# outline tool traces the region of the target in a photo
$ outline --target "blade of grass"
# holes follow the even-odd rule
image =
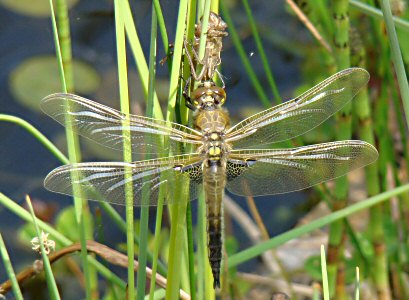
[[[330,300],[329,293],[328,278],[326,262],[325,248],[324,245],[321,245],[321,268],[322,280],[323,292],[323,296],[324,300]]]
[[[229,262],[228,267],[232,268],[259,255],[264,252],[270,249],[278,246],[293,239],[329,224],[342,219],[362,210],[366,209],[388,200],[393,197],[409,191],[409,184],[407,184],[377,195],[364,200],[340,210],[334,212],[324,217],[315,220],[310,223],[288,231],[264,242],[237,253],[229,257]]]
[[[280,95],[273,75],[263,46],[261,40],[258,30],[249,5],[248,0],[242,0],[243,5],[245,9],[249,24],[251,28],[254,40],[261,59],[266,76],[274,97],[275,99],[275,103],[278,104],[282,103],[282,99]]]
[[[188,260],[190,289],[191,299],[194,300],[196,299],[196,286],[195,273],[194,262],[195,264],[194,257],[194,253],[193,232],[192,218],[191,205],[189,201],[186,212],[187,231],[188,249]]]
[[[240,38],[235,28],[229,12],[227,7],[224,1],[220,1],[220,7],[221,11],[225,20],[228,25],[228,29],[232,40],[235,46],[243,65],[255,90],[262,104],[267,108],[271,107],[271,104],[260,83],[253,68],[250,63],[240,39]]]
[[[22,219],[30,223],[32,220],[30,213],[26,210],[20,206],[14,201],[7,197],[2,193],[0,193],[0,202],[4,207],[8,209]],[[125,290],[125,283],[108,269],[91,256],[87,256],[89,262],[99,271],[101,275],[111,281],[123,290]],[[44,231],[48,232],[53,238],[64,246],[67,246],[73,243],[73,242],[53,228],[52,226],[40,220],[37,220],[38,227]]]
[[[126,30],[127,40],[130,46],[131,52],[134,58],[134,59],[146,97],[148,93],[149,79],[149,71],[139,39],[128,1],[123,2],[123,20]],[[157,119],[163,120],[164,118],[156,92],[154,94],[154,100],[153,117]]]
[[[9,256],[1,233],[0,234],[0,252],[3,262],[7,275],[11,282],[12,286],[13,293],[16,300],[22,300],[24,299],[18,283],[16,277],[11,261]],[[0,293],[1,295],[1,290]]]
[[[148,240],[148,234],[149,230],[148,226],[149,214],[149,206],[141,206],[140,225],[140,232],[139,230],[140,242],[138,258],[140,269],[137,278],[137,300],[143,300],[145,296],[146,280],[146,272]],[[157,21],[156,12],[152,3],[151,37],[150,35],[149,72],[149,81],[148,88],[147,107],[146,114],[149,118],[153,116],[154,96],[156,57]],[[147,198],[149,195],[149,190],[146,194]],[[148,197],[145,201],[149,201]],[[151,283],[155,281],[156,280],[152,280]]]
[[[87,201],[74,196],[74,201],[76,220],[78,224],[80,233],[81,253],[80,256],[81,256],[85,280],[86,299],[89,300],[92,296],[92,288],[93,284],[91,282],[92,278],[87,260],[86,237],[86,222],[84,220],[84,213],[82,212],[88,209]],[[63,92],[67,92],[66,74],[64,67],[62,56],[63,56],[59,41],[58,32],[52,0],[49,1],[50,7],[52,24],[56,53],[58,64],[61,84]],[[66,131],[66,136],[68,152],[68,155],[70,162],[79,162],[81,159],[78,136],[71,130],[71,122],[67,122]],[[68,47],[64,47],[64,51],[66,51]],[[71,55],[64,54],[65,58],[66,57]],[[76,190],[79,187],[73,186]],[[67,76],[71,78],[72,74]],[[75,177],[75,174],[71,175]],[[70,85],[71,88],[73,85]]]
[[[374,7],[356,0],[349,0],[350,5],[354,8],[360,10],[361,12],[366,14],[379,20],[383,20],[383,15],[382,11]],[[404,20],[404,19],[393,16],[392,19],[396,27],[400,28],[406,31],[409,31],[409,21]]]
[[[169,286],[166,292],[166,299],[176,299],[179,293],[180,277],[182,271],[180,263],[184,249],[183,248],[183,237],[185,234],[185,226],[186,206],[188,199],[185,198],[189,195],[184,195],[180,193],[183,187],[179,186],[176,189],[176,197],[181,198],[180,204],[173,205],[169,208],[171,212],[171,227],[169,253],[168,282]],[[188,3],[187,0],[180,0],[179,5],[178,18],[176,28],[175,43],[170,80],[167,113],[166,119],[169,121],[175,120],[175,112],[179,79],[179,70],[181,62],[182,50],[187,14]]]
[[[51,265],[46,252],[42,237],[44,232],[41,232],[37,223],[37,219],[34,213],[34,212],[31,201],[29,196],[27,194],[26,199],[26,201],[32,217],[32,221],[35,227],[36,232],[38,240],[40,245],[41,253],[43,260],[42,259],[44,269],[45,271],[46,278],[49,294],[51,299],[61,299],[58,290],[57,286],[52,270]]]
[[[342,219],[331,224],[329,229],[328,250],[328,268],[329,291],[332,298],[336,295],[336,299],[343,299],[346,293],[345,289],[344,274],[344,260],[343,260],[345,241],[344,237],[345,233],[345,229]],[[333,47],[337,70],[342,70],[350,67],[350,53],[349,30],[350,28],[348,12],[348,0],[333,0],[331,3],[331,11],[333,18],[334,29],[333,34]],[[336,140],[347,140],[351,138],[352,132],[352,119],[351,110],[352,106],[349,102],[336,115],[337,126],[336,135]],[[343,176],[335,180],[335,189],[334,210],[341,209],[348,205],[348,196],[349,184],[347,176]]]
[[[4,114],[0,114],[0,121],[4,121],[13,123],[19,126],[26,130],[35,138],[49,150],[60,162],[64,164],[68,164],[69,160],[52,142],[37,129],[26,121],[18,117]],[[100,202],[99,205],[104,211],[114,222],[120,230],[126,233],[126,223],[115,209],[108,203],[104,202]],[[167,273],[166,266],[160,261],[157,262],[159,272],[164,275],[168,274]],[[152,262],[152,253],[148,251],[148,260]],[[135,234],[135,243],[139,246],[139,239]]]
[[[402,100],[405,114],[406,118],[406,123],[409,127],[409,86],[404,64],[395,28],[393,23],[393,19],[389,1],[383,0],[380,2],[386,26],[387,33],[389,40],[391,49],[392,59],[394,66]]]
[[[0,114],[0,121],[4,121],[13,123],[21,127],[26,130],[36,139],[48,149],[58,160],[64,164],[70,163],[67,157],[46,137],[37,129],[29,123],[26,121],[18,117],[4,114]]]
[[[355,290],[354,297],[355,295],[355,300],[359,300],[360,298],[359,294],[360,290],[360,284],[359,271],[359,267],[356,267],[356,275],[355,286]]]
[[[124,1],[116,0],[114,2],[115,14],[115,23],[116,43],[118,68],[119,90],[121,112],[127,115],[130,114],[128,89],[127,68],[126,50],[124,14]],[[127,291],[128,299],[135,299],[135,285],[134,262],[134,212],[133,187],[131,179],[132,173],[129,167],[125,169],[125,192],[127,235],[128,274],[128,289]],[[129,130],[123,129],[122,133],[123,137],[123,158],[124,162],[131,162],[132,160],[131,140]],[[130,125],[128,117],[122,121],[122,126],[128,129]]]

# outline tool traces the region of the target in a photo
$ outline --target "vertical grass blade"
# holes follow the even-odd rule
[[[29,212],[25,209],[20,206],[14,201],[4,195],[5,194],[0,193],[0,204],[4,207],[8,209],[21,219],[27,222],[32,222],[32,218]],[[93,265],[99,271],[101,275],[109,280],[115,284],[123,290],[125,290],[125,283],[108,269],[91,256],[87,256],[89,263]],[[37,220],[38,227],[51,234],[53,238],[64,246],[67,246],[73,243],[73,242],[53,228],[52,226],[40,220]]]
[[[342,220],[331,224],[329,230],[328,253],[328,277],[330,294],[332,298],[336,294],[337,299],[342,299],[345,293],[345,283],[343,282],[344,274],[340,274],[345,271],[343,265],[344,238],[345,230]],[[338,71],[350,67],[349,25],[348,0],[334,0],[329,3],[331,3],[334,27],[334,33],[333,37],[334,51],[335,58]],[[337,115],[337,132],[336,136],[337,140],[349,140],[352,134],[351,129],[351,104],[346,104]],[[348,191],[349,187],[347,175],[336,179],[334,210],[344,208],[348,203]]]
[[[248,20],[252,31],[253,37],[255,41],[257,49],[259,53],[268,82],[272,91],[276,104],[282,103],[282,99],[280,95],[273,75],[263,46],[261,40],[257,27],[255,20],[254,20],[248,0],[242,0],[243,5],[245,9]]]
[[[186,234],[185,227],[185,223],[186,209],[188,193],[186,194],[180,192],[184,189],[179,184],[175,197],[180,198],[179,204],[169,206],[171,217],[170,245],[169,250],[168,281],[168,287],[166,291],[166,299],[169,300],[178,298],[181,273],[187,270],[181,270],[181,264],[182,256],[184,251],[183,246],[183,238]],[[175,43],[170,80],[167,114],[166,119],[169,121],[175,120],[175,111],[178,92],[179,75],[182,53],[184,35],[187,16],[188,0],[181,0],[179,3],[179,7],[175,38]]]
[[[11,262],[2,236],[0,232],[0,252],[7,275],[11,282],[13,292],[16,300],[23,300],[22,292],[21,291]],[[0,293],[1,295],[1,290]]]
[[[81,247],[81,256],[85,280],[86,300],[91,299],[92,287],[91,279],[94,278],[90,273],[87,257],[86,240],[86,231],[83,211],[88,209],[87,201],[74,196],[74,201],[76,220],[79,226]],[[63,92],[67,92],[66,73],[63,62],[63,56],[59,41],[58,32],[52,0],[50,0],[51,17],[53,28],[53,32],[60,77]],[[72,130],[69,121],[66,127],[66,135],[68,151],[68,155],[70,162],[79,162],[81,159],[78,137]],[[69,30],[65,29],[64,33],[69,33]],[[68,47],[70,45],[65,45],[64,50]],[[71,55],[64,54],[65,58]],[[60,5],[59,8],[63,8],[65,7]],[[63,25],[68,25],[66,21]],[[69,79],[73,75],[68,75]],[[62,13],[64,16],[65,12]]]
[[[229,12],[227,7],[224,1],[220,1],[220,8],[225,20],[228,25],[228,29],[232,40],[235,46],[243,65],[255,90],[262,104],[267,108],[271,107],[271,104],[260,83],[252,66],[251,65],[243,46],[240,40],[240,38],[235,28]]]
[[[321,268],[322,280],[323,292],[323,296],[324,300],[328,300],[330,299],[329,294],[328,278],[327,271],[326,260],[325,249],[324,245],[321,245],[321,250],[320,248],[321,256]]]
[[[43,232],[41,232],[37,223],[37,219],[34,213],[34,211],[29,197],[28,194],[26,197],[26,201],[30,211],[32,218],[33,223],[35,227],[38,240],[40,245],[41,253],[43,260],[43,266],[45,271],[47,284],[49,293],[51,299],[56,300],[61,299],[59,295],[58,289],[55,280],[51,267],[51,265],[46,252],[44,243],[43,242]]]
[[[148,226],[149,214],[149,206],[141,206],[140,226],[140,230],[139,234],[140,238],[139,254],[138,255],[139,269],[137,279],[137,300],[143,300],[145,296],[144,294],[146,285],[146,272],[148,240],[148,234],[149,230]],[[156,56],[157,18],[153,4],[152,7],[151,34],[150,38],[149,69],[149,73],[147,107],[146,115],[149,117],[153,117],[154,97],[155,73]],[[142,201],[149,201],[149,191],[147,191],[146,196],[147,199]],[[152,282],[156,281],[153,277]],[[151,157],[147,157],[148,160]]]
[[[127,74],[127,65],[126,52],[125,35],[124,12],[125,8],[124,1],[116,0],[114,1],[115,13],[115,22],[116,44],[118,69],[119,89],[121,112],[129,115],[130,110],[129,105],[128,85]],[[129,179],[132,173],[124,171],[128,174],[125,177],[126,182],[125,187],[126,214],[127,232],[127,244],[128,266],[128,295],[129,299],[135,299],[135,293],[134,262],[134,223],[133,190],[132,182]],[[131,162],[132,158],[130,133],[129,130],[123,130],[123,137],[124,141],[123,146],[123,158],[125,162]],[[124,119],[122,125],[129,128],[129,119]]]
[[[359,300],[360,298],[359,289],[360,291],[360,284],[359,271],[359,267],[356,267],[356,272],[355,289],[355,294],[354,296],[355,300]]]
[[[380,1],[386,27],[391,49],[392,59],[394,65],[399,87],[402,99],[404,110],[406,118],[406,123],[409,127],[409,90],[408,79],[406,73],[396,32],[394,25],[389,1],[387,0]]]

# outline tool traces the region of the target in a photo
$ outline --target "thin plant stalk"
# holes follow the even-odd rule
[[[355,9],[356,9],[363,13],[375,18],[375,19],[382,20],[384,19],[382,11],[377,8],[376,8],[361,1],[353,0],[349,0],[350,5]],[[392,19],[396,27],[408,32],[409,32],[409,21],[403,19],[395,16],[393,16]]]
[[[321,250],[320,248],[321,256],[321,268],[322,280],[323,292],[323,296],[324,300],[328,300],[330,299],[329,294],[328,277],[327,272],[326,260],[325,253],[325,249],[324,245],[321,245]]]
[[[141,269],[138,273],[137,280],[137,300],[143,300],[145,296],[144,294],[146,286],[146,273],[148,240],[148,234],[149,230],[148,226],[149,214],[149,208],[146,204],[141,207],[140,224],[140,229],[139,233],[140,239],[140,244],[138,258],[139,264]],[[149,69],[149,80],[146,115],[149,117],[153,117],[154,96],[156,57],[156,50],[157,48],[156,44],[157,32],[157,17],[153,4],[152,6],[151,34],[150,38]],[[149,201],[149,191],[143,195],[148,199],[144,199],[141,201]],[[152,280],[153,283],[156,280]]]
[[[49,294],[51,299],[56,300],[61,299],[58,290],[57,286],[52,270],[51,265],[46,252],[45,247],[42,236],[44,232],[40,231],[39,227],[37,223],[37,219],[34,212],[31,201],[29,196],[27,194],[26,198],[26,202],[29,208],[35,228],[38,240],[40,245],[41,253],[43,260],[42,260],[45,272],[48,289]]]
[[[118,68],[119,90],[121,112],[129,116],[130,110],[128,89],[127,70],[126,48],[125,41],[125,27],[123,14],[124,8],[123,1],[116,0],[114,1],[115,13],[115,21],[116,43]],[[125,168],[125,193],[127,233],[127,244],[128,266],[128,288],[127,292],[129,299],[135,299],[134,253],[134,211],[133,186],[130,180],[133,172],[129,169]],[[124,129],[122,132],[124,141],[123,146],[123,158],[124,162],[131,162],[132,159],[130,131]],[[129,128],[129,119],[124,119],[122,124],[125,128]]]
[[[380,1],[386,27],[391,49],[392,59],[394,65],[398,83],[403,104],[405,114],[406,118],[406,125],[409,126],[409,86],[404,64],[395,28],[393,22],[392,14],[389,1],[385,0]]]
[[[62,164],[68,164],[69,160],[51,141],[36,128],[26,121],[18,117],[10,115],[4,114],[0,114],[0,121],[10,122],[22,127],[22,128],[26,130],[36,139],[59,160]],[[117,226],[121,230],[126,234],[126,222],[122,218],[118,212],[108,203],[104,202],[99,203],[100,206],[108,216]],[[160,261],[158,261],[157,264],[158,269],[161,274],[166,275],[167,271],[165,265]],[[152,262],[152,253],[148,251],[148,260]],[[134,238],[137,245],[139,245],[139,239],[135,234]]]
[[[32,218],[29,212],[25,209],[18,205],[17,203],[6,196],[0,192],[0,204],[12,212],[17,216],[23,220],[27,222],[32,222]],[[92,257],[88,255],[87,257],[90,264],[91,264],[99,271],[101,275],[109,280],[115,284],[123,290],[125,290],[126,285],[121,279],[114,274],[102,264]],[[67,246],[73,243],[73,242],[56,230],[50,225],[38,219],[37,221],[38,226],[44,231],[48,232],[53,238],[64,246]]]
[[[359,271],[359,267],[356,267],[356,273],[355,288],[354,299],[356,300],[360,300],[360,280]]]
[[[79,231],[81,247],[81,256],[85,280],[86,299],[88,300],[92,298],[92,286],[91,279],[94,278],[90,273],[89,265],[87,260],[86,237],[86,223],[84,220],[84,212],[88,210],[87,201],[77,197],[73,197],[74,201],[76,220],[79,227]],[[52,0],[50,0],[50,8],[54,39],[58,64],[61,83],[63,92],[68,92],[67,88],[66,77],[67,77],[62,58],[63,56],[59,41],[57,25]],[[81,159],[78,136],[72,130],[69,122],[67,122],[66,131],[67,146],[68,150],[68,155],[70,162],[79,162]],[[68,25],[67,23],[63,23],[64,25]],[[69,32],[64,29],[66,33]],[[70,77],[73,75],[67,75]]]
[[[254,19],[249,5],[248,0],[242,0],[243,5],[245,9],[248,20],[252,31],[253,37],[255,41],[257,49],[261,59],[266,76],[274,97],[276,104],[282,103],[282,99],[280,95],[273,75],[263,46],[261,40],[257,27],[256,23]]]
[[[331,297],[335,296],[338,299],[344,299],[346,295],[344,279],[345,275],[344,273],[345,269],[343,259],[343,253],[345,237],[345,231],[342,220],[341,220],[330,225],[329,233],[328,252],[328,272],[329,288]],[[331,4],[334,23],[334,53],[336,60],[338,71],[350,67],[349,27],[348,0],[332,0]],[[347,104],[337,115],[337,140],[349,140],[352,134],[351,127],[351,104]],[[343,176],[336,180],[334,210],[341,209],[347,205],[348,201],[348,192],[349,186],[347,176]]]
[[[382,291],[381,294],[389,295],[389,282],[387,258],[384,232],[383,225],[383,219],[384,203],[371,207],[369,211],[370,216],[369,219],[370,237],[376,254],[374,258],[375,262],[372,266],[371,272],[377,291]],[[371,144],[375,144],[374,130],[372,126],[371,110],[367,88],[358,94],[353,104],[353,111],[357,118],[358,125],[358,132],[361,139]],[[367,193],[369,197],[379,194],[380,188],[378,174],[378,162],[374,162],[374,163],[366,167],[365,170]],[[355,54],[361,57],[354,59],[359,62],[359,67],[365,67],[365,54],[363,48],[359,49],[355,47],[357,53]]]
[[[239,36],[235,28],[229,12],[227,7],[225,1],[220,1],[220,8],[225,20],[228,25],[228,29],[233,43],[234,44],[239,55],[241,61],[244,67],[252,85],[255,91],[264,107],[268,108],[272,106],[267,96],[264,91],[264,89],[261,84],[257,77],[255,72],[248,58],[241,41]]]
[[[7,273],[9,279],[10,279],[14,296],[16,300],[22,300],[24,299],[17,280],[8,252],[2,236],[0,232],[0,254],[2,258],[6,273]],[[1,295],[1,290],[0,293]]]
[[[239,252],[229,257],[229,262],[228,267],[233,268],[240,264],[258,256],[264,252],[283,244],[284,243],[308,233],[329,224],[347,217],[353,214],[383,202],[387,201],[393,197],[409,191],[409,184],[406,184],[383,193],[374,196],[339,210],[335,211],[328,215],[315,220],[307,224],[288,231],[275,237]]]
[[[168,287],[166,291],[166,299],[176,299],[179,293],[180,277],[182,271],[180,267],[180,261],[184,252],[183,245],[183,238],[185,235],[185,221],[187,200],[188,193],[183,194],[184,186],[177,185],[175,197],[180,198],[177,204],[169,206],[171,217],[170,245],[169,250],[168,281]],[[188,4],[188,0],[181,0],[179,3],[179,7],[178,18],[176,28],[174,53],[173,57],[168,100],[167,119],[169,121],[175,120],[175,114],[177,95],[179,80],[179,68],[181,61],[183,40],[185,31],[185,26]],[[177,184],[182,184],[181,182]]]
[[[139,38],[136,29],[131,10],[128,0],[123,2],[121,2],[122,6],[123,20],[125,27],[127,38],[130,48],[132,54],[136,63],[136,68],[138,71],[143,89],[146,96],[147,97],[149,86],[149,70]],[[155,90],[154,97],[153,117],[156,119],[163,120],[164,118],[157,95]]]
[[[194,252],[193,231],[192,218],[191,203],[189,202],[187,207],[186,214],[187,231],[188,253],[189,275],[190,289],[191,299],[194,300],[196,299],[196,288],[195,271],[194,262],[195,264],[194,256]]]
[[[160,242],[162,221],[163,211],[163,205],[164,197],[160,196],[159,197],[158,204],[156,214],[155,231],[153,251],[152,272],[152,278],[155,278],[158,266],[158,261]],[[156,280],[152,280],[150,286],[149,300],[153,300],[154,298],[154,293],[156,284]]]

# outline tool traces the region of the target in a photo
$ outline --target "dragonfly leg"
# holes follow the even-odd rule
[[[192,110],[192,111],[196,111],[197,108],[193,105],[191,98],[189,95],[189,89],[191,77],[189,77],[186,81],[186,83],[183,89],[182,94],[185,99],[185,106]],[[182,78],[183,80],[185,79],[183,78]]]
[[[222,84],[222,88],[224,89],[225,87],[225,83],[222,75],[216,67],[215,70],[215,71],[218,76],[218,77],[220,80]]]

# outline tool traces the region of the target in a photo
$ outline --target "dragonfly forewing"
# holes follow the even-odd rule
[[[75,132],[102,145],[115,150],[122,151],[123,149],[124,138],[123,131],[128,129],[130,133],[130,141],[132,148],[133,154],[149,155],[154,158],[163,155],[168,155],[170,148],[173,154],[181,154],[184,148],[185,144],[200,144],[201,133],[195,130],[179,124],[135,115],[126,115],[114,109],[82,97],[73,94],[57,93],[48,96],[42,100],[41,105],[43,111],[64,126],[70,125]],[[128,126],[124,126],[124,120],[127,120]],[[145,157],[142,156],[137,159]]]
[[[118,162],[101,162],[81,163],[65,165],[55,169],[45,178],[44,185],[48,190],[62,194],[71,195],[90,200],[109,202],[108,203],[125,205],[125,188],[128,182],[132,184],[132,192],[135,206],[156,206],[160,197],[164,197],[164,203],[176,203],[181,198],[176,196],[179,191],[176,189],[186,188],[190,195],[189,200],[196,199],[201,187],[201,174],[196,174],[200,168],[200,158],[195,155],[182,155],[172,157],[141,161],[132,163]]]
[[[311,130],[329,118],[347,104],[369,80],[369,75],[366,70],[359,68],[350,68],[335,74],[309,90],[297,98],[254,115],[242,121],[227,131],[226,136],[226,141],[231,143],[234,149],[247,148],[253,148],[260,145],[269,144],[290,139],[305,133]]]
[[[231,192],[238,195],[247,196],[257,196],[279,194],[301,190],[312,186],[341,176],[351,171],[365,166],[375,161],[378,157],[378,151],[371,145],[362,141],[351,141],[332,142],[289,149],[259,150],[233,150],[230,155],[227,167],[228,174],[232,174],[228,180],[226,188]]]

